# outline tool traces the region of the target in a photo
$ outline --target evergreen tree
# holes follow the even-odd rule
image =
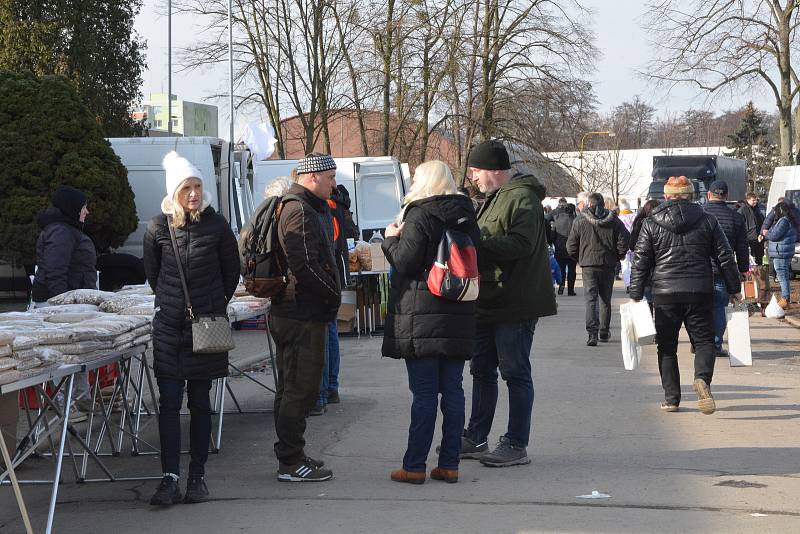
[[[16,71],[30,70],[38,75],[60,74],[72,79],[107,137],[128,136],[141,132],[141,125],[129,117],[130,104],[140,100],[145,46],[133,29],[135,18],[141,8],[142,0],[0,0],[0,68]]]
[[[777,146],[769,140],[769,129],[766,123],[766,114],[756,109],[751,100],[743,109],[744,113],[739,126],[733,134],[728,135],[730,151],[726,155],[745,160],[747,165],[747,173],[750,189],[761,197],[766,198],[773,173],[775,168],[778,164],[778,153]]]
[[[53,192],[62,184],[74,186],[87,194],[90,213],[85,229],[100,253],[119,246],[138,225],[133,192],[128,182],[126,169],[103,137],[100,127],[71,82],[60,76],[37,77],[31,73],[16,73],[0,70],[0,162],[0,241],[3,245],[0,256],[28,265],[35,263],[35,244],[39,231],[36,221],[37,214],[48,205]]]

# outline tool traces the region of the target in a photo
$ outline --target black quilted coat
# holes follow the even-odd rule
[[[729,294],[739,293],[740,280],[732,250],[716,218],[705,212],[701,206],[685,200],[672,200],[659,205],[643,223],[635,249],[631,275],[630,296],[636,300],[642,300],[645,287],[651,279],[655,303],[680,302],[692,302],[709,298],[713,291],[712,262],[717,262]]]
[[[228,353],[194,355],[192,349],[191,324],[186,315],[184,296],[165,215],[160,214],[150,222],[144,238],[144,265],[148,281],[156,296],[155,300],[156,312],[153,323],[154,369],[156,376],[180,379],[212,379],[226,376],[228,371]],[[203,210],[199,223],[188,222],[185,227],[176,229],[177,242],[194,312],[198,314],[215,313],[224,314],[238,283],[240,268],[236,241],[227,220],[210,207]]]
[[[382,354],[387,357],[409,359],[428,357],[448,357],[470,360],[474,351],[474,335],[476,322],[474,302],[458,302],[446,300],[431,294],[427,287],[427,272],[434,261],[439,243],[445,227],[454,227],[459,219],[468,218],[467,222],[457,228],[469,235],[474,244],[478,244],[480,236],[475,213],[471,200],[463,195],[441,195],[413,202],[406,211],[402,236],[386,238],[382,246],[388,260],[393,267],[382,349]]]
[[[706,212],[711,214],[716,218],[732,249],[735,254],[739,271],[743,273],[749,271],[749,248],[747,238],[747,233],[746,222],[744,216],[730,207],[723,201],[712,200],[706,203],[704,208]],[[712,263],[715,276],[720,276],[716,264]]]

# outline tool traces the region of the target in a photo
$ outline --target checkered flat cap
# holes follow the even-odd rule
[[[337,167],[335,161],[330,155],[317,153],[313,153],[307,155],[299,161],[297,168],[297,173],[302,174],[320,172],[330,170],[335,170]]]

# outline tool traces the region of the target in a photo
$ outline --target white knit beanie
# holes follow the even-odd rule
[[[205,181],[200,170],[185,158],[180,156],[177,152],[172,151],[164,157],[162,164],[165,170],[166,180],[166,188],[167,198],[171,199],[182,182],[190,178],[198,178],[201,182]],[[203,188],[205,189],[205,184],[203,182]]]

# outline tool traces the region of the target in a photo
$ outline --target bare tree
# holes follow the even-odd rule
[[[800,3],[796,0],[688,0],[681,2],[670,0],[652,0],[648,5],[646,27],[661,55],[647,65],[647,74],[654,80],[669,85],[680,83],[692,84],[712,94],[724,89],[754,90],[765,85],[774,96],[780,120],[779,132],[781,161],[786,165],[794,162],[792,107],[800,89],[797,71],[792,60],[792,52],[798,50],[797,28],[799,23]]]

